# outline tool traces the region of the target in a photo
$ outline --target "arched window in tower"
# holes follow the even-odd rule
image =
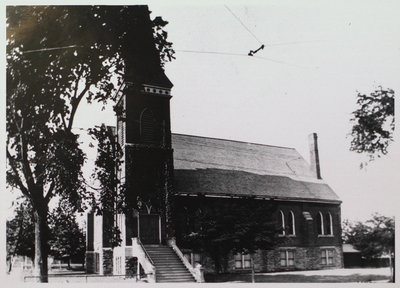
[[[324,231],[326,235],[333,235],[332,218],[331,213],[329,212],[325,214],[325,221],[324,225],[325,227],[325,231]]]
[[[146,108],[142,111],[140,119],[140,133],[141,141],[145,143],[153,143],[157,142],[158,135],[157,134],[157,128],[156,130],[157,123],[153,113],[151,109]]]
[[[287,235],[295,235],[295,219],[293,211],[291,211],[288,213],[287,230]]]
[[[318,214],[316,218],[317,218],[317,229],[318,235],[324,235],[324,221],[323,216],[321,212],[318,212]]]
[[[284,234],[285,236],[285,219],[284,214],[281,209],[279,212],[279,224],[280,230],[279,235],[283,236]]]

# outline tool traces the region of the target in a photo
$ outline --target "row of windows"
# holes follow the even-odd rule
[[[280,253],[280,266],[283,267],[291,267],[295,266],[295,250],[281,250]],[[334,264],[334,249],[321,249],[320,252],[320,264],[324,266],[330,266]]]
[[[279,235],[284,236],[296,236],[295,221],[295,216],[293,211],[290,211],[285,214],[281,209],[279,212],[279,223],[280,231]],[[324,216],[320,210],[316,216],[317,224],[317,231],[318,235],[327,235],[332,236],[333,234],[332,216],[330,212],[327,212]]]
[[[281,267],[295,267],[295,249],[286,249],[279,251],[280,255],[280,263],[279,261]],[[251,258],[250,254],[240,253],[234,254],[234,261],[235,269],[251,269]],[[326,248],[320,250],[320,264],[324,266],[330,266],[334,264],[334,249]],[[184,256],[193,267],[195,267],[197,263],[201,264],[202,260],[201,254],[197,253],[185,253]]]

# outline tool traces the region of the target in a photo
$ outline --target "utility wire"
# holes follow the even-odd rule
[[[294,45],[305,44],[312,43],[316,43],[325,42],[321,40],[316,40],[314,41],[298,41],[288,42],[278,43],[274,43],[267,45],[270,47],[283,46]]]
[[[253,36],[255,40],[259,42],[260,45],[264,45],[263,44],[249,28],[243,23],[239,17],[235,15],[231,9],[226,5],[224,5],[227,10],[233,15],[242,26],[245,29]]]
[[[212,54],[216,55],[233,56],[244,56],[249,57],[248,54],[232,53],[227,52],[209,51],[205,51],[187,50],[176,50],[174,51],[187,53],[204,54]],[[273,62],[275,63],[282,64],[299,68],[309,69],[313,69],[313,67],[309,67],[290,63],[284,61],[276,60],[269,58],[257,56],[252,56],[252,58],[260,59],[260,60]]]
[[[226,52],[210,51],[206,51],[188,50],[175,50],[175,51],[187,53],[205,54],[211,54],[222,55],[239,56],[244,56],[248,57],[248,55],[247,54],[233,53]]]
[[[71,45],[69,46],[55,47],[49,48],[45,48],[33,50],[20,51],[23,53],[29,53],[40,52],[49,51],[65,49],[75,48],[80,47],[84,47],[82,46],[75,45]]]

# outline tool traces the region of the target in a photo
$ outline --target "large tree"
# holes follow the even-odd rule
[[[394,254],[395,221],[393,217],[388,217],[377,214],[374,214],[371,219],[370,219],[364,223],[360,222],[353,223],[345,220],[343,227],[343,239],[345,243],[352,244],[356,249],[360,250],[362,256],[368,259],[388,254],[392,258]],[[391,262],[391,268],[393,267]]]
[[[86,157],[79,146],[78,137],[72,130],[77,110],[83,100],[105,102],[116,97],[123,82],[124,67],[124,59],[144,52],[140,49],[130,51],[125,44],[130,40],[130,32],[144,28],[139,25],[138,17],[146,13],[147,8],[123,6],[8,6],[7,12],[7,180],[10,185],[19,189],[32,205],[35,223],[35,266],[42,282],[47,282],[48,226],[48,206],[51,199],[56,195],[63,197],[73,209],[80,209],[85,190],[81,169]],[[155,45],[166,61],[172,57],[171,43],[166,40],[166,34],[161,28],[167,23],[158,18],[153,21]]]
[[[395,125],[394,113],[395,111],[395,97],[394,90],[390,89],[384,89],[382,87],[368,94],[357,93],[357,109],[352,113],[353,117],[351,121],[353,125],[351,133],[351,143],[350,150],[359,153],[365,153],[370,161],[376,158],[387,154],[389,145],[393,140],[393,136]]]

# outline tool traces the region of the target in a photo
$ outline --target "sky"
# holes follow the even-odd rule
[[[296,148],[305,159],[309,160],[308,135],[313,132],[318,133],[322,176],[342,200],[342,219],[366,220],[375,212],[388,216],[395,216],[399,201],[400,145],[396,142],[392,143],[388,156],[370,163],[366,169],[360,170],[359,165],[366,157],[349,151],[350,118],[355,106],[357,92],[368,93],[381,86],[399,91],[400,47],[400,20],[398,16],[400,1],[266,1],[218,1],[197,3],[171,2],[167,5],[157,1],[147,1],[152,17],[161,16],[170,23],[166,27],[169,40],[173,42],[176,59],[166,65],[166,74],[173,83],[171,106],[171,132],[212,137]],[[100,106],[83,105],[76,115],[76,127],[87,128],[103,122],[115,126],[115,119],[111,110],[101,111]],[[265,45],[264,49],[257,52],[254,57],[247,56],[249,51],[259,48],[261,44]]]

